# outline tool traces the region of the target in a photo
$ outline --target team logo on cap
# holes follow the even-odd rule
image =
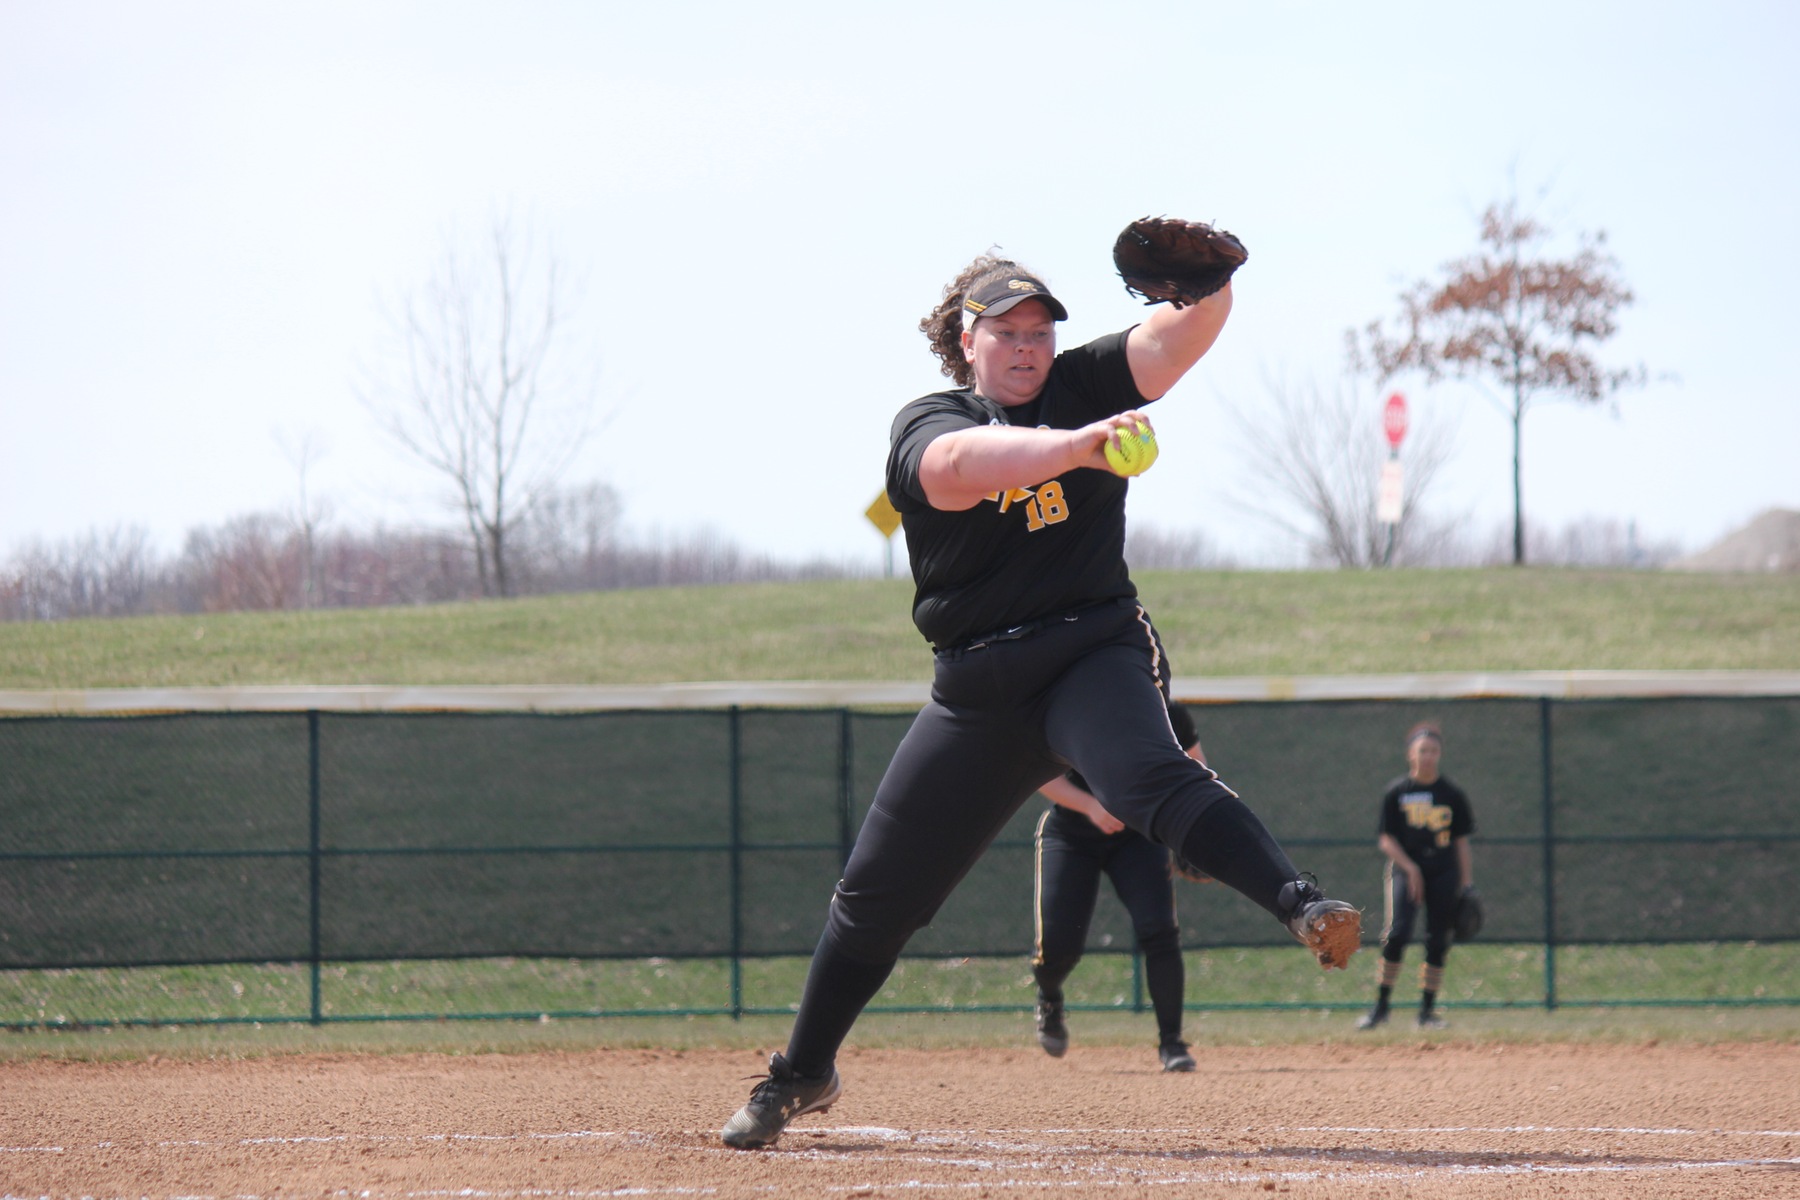
[[[992,305],[1006,298],[995,291],[1002,286],[997,280],[981,286],[977,291],[991,298],[985,303],[972,295],[965,297],[963,306],[966,312],[976,317],[983,315]],[[1039,282],[1027,277],[1016,277],[1005,281],[1004,288],[1007,292],[1037,296],[1048,296]]]

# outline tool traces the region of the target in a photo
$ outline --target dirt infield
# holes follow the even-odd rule
[[[1200,1047],[1196,1074],[1161,1075],[1148,1049],[1079,1048],[1058,1062],[1031,1050],[847,1051],[841,1063],[846,1093],[830,1112],[801,1118],[775,1150],[736,1153],[719,1146],[715,1131],[746,1095],[758,1057],[741,1051],[597,1051],[565,1054],[282,1057],[230,1062],[0,1063],[0,1196],[130,1198],[303,1196],[393,1198],[905,1196],[1314,1197],[1800,1197],[1800,1044],[1489,1045],[1423,1041],[1367,1046]]]

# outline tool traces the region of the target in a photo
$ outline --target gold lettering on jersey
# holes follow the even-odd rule
[[[1034,489],[1016,488],[1003,493],[998,491],[985,495],[984,500],[997,502],[1000,513],[1005,513],[1015,504],[1022,506],[1026,512],[1027,531],[1034,532],[1047,526],[1065,521],[1069,515],[1068,503],[1059,482],[1053,479]]]
[[[1452,841],[1450,829],[1454,814],[1449,806],[1429,804],[1430,793],[1403,796],[1400,802],[1402,812],[1410,828],[1428,830],[1436,834],[1434,844],[1440,848],[1448,847]]]
[[[1003,494],[998,492],[990,494],[988,498],[998,500],[1000,512],[1004,513],[1015,503],[1026,503],[1033,499],[1034,494],[1030,489],[1022,488],[1016,488]]]

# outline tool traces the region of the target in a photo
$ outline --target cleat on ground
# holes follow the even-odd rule
[[[1193,1072],[1196,1068],[1196,1063],[1185,1043],[1177,1041],[1165,1044],[1159,1047],[1159,1058],[1164,1072],[1177,1073]]]
[[[749,1101],[721,1129],[721,1138],[727,1146],[743,1149],[761,1148],[774,1145],[787,1125],[794,1119],[807,1113],[826,1111],[841,1093],[841,1083],[835,1068],[824,1078],[808,1078],[797,1075],[782,1054],[771,1055],[768,1075],[753,1088]]]

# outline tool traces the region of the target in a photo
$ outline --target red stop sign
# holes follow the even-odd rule
[[[1388,397],[1385,404],[1383,418],[1384,431],[1391,446],[1397,450],[1404,437],[1408,427],[1408,420],[1406,404],[1402,393],[1396,392]]]

